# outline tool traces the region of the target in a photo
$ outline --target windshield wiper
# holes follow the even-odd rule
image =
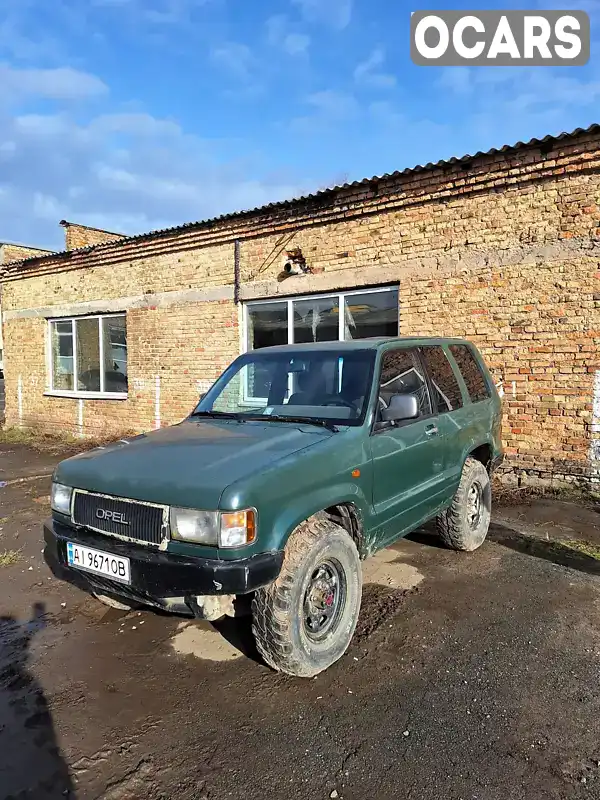
[[[297,424],[308,424],[323,427],[333,432],[338,432],[338,429],[335,424],[328,420],[320,418],[311,418],[282,415],[267,414],[261,415],[244,415],[243,420],[262,421],[267,421],[271,420],[279,422],[287,422]]]
[[[204,417],[217,419],[221,418],[230,419],[234,419],[240,422],[246,421],[245,419],[240,417],[237,413],[229,412],[225,412],[193,411],[190,416],[193,417]]]

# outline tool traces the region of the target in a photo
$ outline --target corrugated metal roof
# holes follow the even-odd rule
[[[250,209],[232,212],[203,220],[186,223],[172,227],[129,236],[110,242],[97,244],[40,257],[34,257],[11,263],[15,264],[32,261],[43,261],[99,249],[121,247],[129,243],[168,236],[193,229],[209,227],[221,222],[259,215],[291,208],[343,190],[367,185],[373,182],[391,179],[472,161],[477,158],[509,153],[528,148],[543,146],[593,133],[600,132],[600,124],[594,123],[586,128],[577,128],[570,132],[565,132],[555,135],[547,135],[541,139],[533,138],[526,142],[518,141],[517,143],[461,156],[406,168],[401,170],[334,186],[310,194],[287,200],[274,202]]]

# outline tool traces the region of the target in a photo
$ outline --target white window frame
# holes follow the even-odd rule
[[[386,292],[399,291],[399,285],[393,285],[360,289],[351,289],[338,292],[333,292],[305,295],[296,295],[288,297],[272,297],[265,299],[248,301],[243,304],[243,333],[241,343],[241,352],[245,353],[251,350],[249,346],[248,309],[256,306],[275,303],[287,303],[288,335],[288,344],[294,344],[293,307],[294,302],[333,298],[338,300],[339,316],[338,341],[345,341],[345,320],[346,296],[365,295]]]
[[[44,394],[48,396],[63,397],[82,399],[99,399],[126,400],[129,392],[108,392],[103,390],[105,381],[104,368],[104,347],[103,320],[118,317],[127,317],[126,312],[118,312],[116,313],[86,315],[70,317],[56,317],[47,319],[47,369],[49,380],[48,388]],[[75,323],[86,319],[98,319],[100,373],[100,382],[101,390],[97,392],[74,389],[70,390],[60,389],[54,389],[53,329],[53,324],[61,322],[70,322],[72,327],[73,353],[73,386],[77,388],[78,382],[77,347],[77,327]]]
[[[241,338],[241,354],[253,351],[249,346],[249,324],[248,310],[257,306],[276,303],[287,304],[287,320],[288,344],[294,344],[294,328],[293,303],[298,302],[322,299],[337,299],[339,316],[338,331],[338,341],[345,341],[345,327],[346,297],[352,296],[386,292],[399,292],[399,285],[374,287],[363,289],[358,288],[341,291],[306,295],[297,295],[286,297],[272,297],[260,300],[255,300],[244,302],[242,310],[242,324],[243,330]],[[240,388],[240,403],[244,405],[250,405],[258,403],[267,403],[267,399],[249,396],[248,388],[244,379]],[[288,389],[288,395],[292,394],[291,377]],[[398,334],[399,332],[399,319],[398,321]]]

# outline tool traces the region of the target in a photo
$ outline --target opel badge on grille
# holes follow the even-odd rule
[[[129,522],[125,518],[123,513],[100,508],[96,509],[96,516],[98,519],[102,519],[124,525],[129,525]]]

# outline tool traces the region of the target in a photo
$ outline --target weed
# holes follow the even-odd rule
[[[587,556],[600,561],[600,545],[593,544],[582,540],[573,540],[567,539],[560,542],[564,546],[581,553],[587,555]]]
[[[20,557],[20,551],[16,550],[5,550],[0,553],[0,567],[6,566],[10,566],[15,564],[19,561]]]

